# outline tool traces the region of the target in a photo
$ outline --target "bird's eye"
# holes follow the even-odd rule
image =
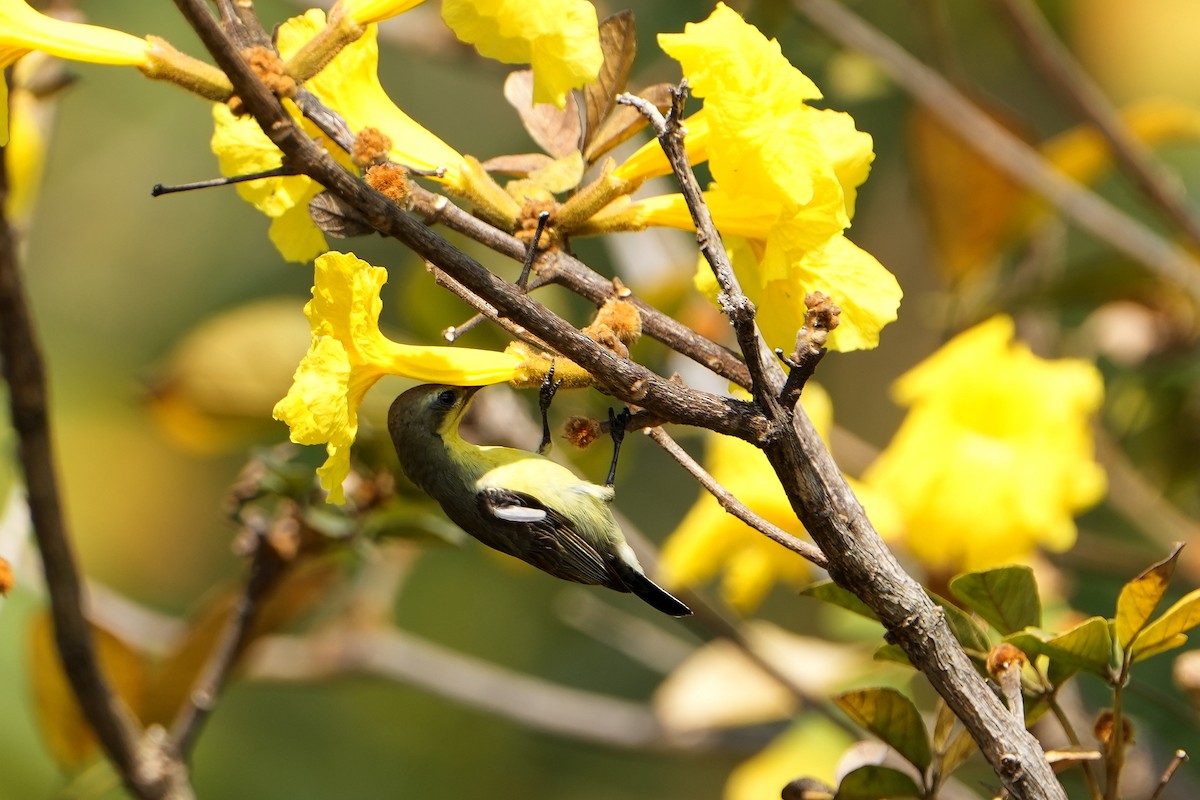
[[[442,391],[437,395],[436,400],[437,405],[448,409],[454,405],[456,398],[456,394],[453,390],[447,389]]]

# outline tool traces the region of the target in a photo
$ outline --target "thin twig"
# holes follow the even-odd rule
[[[992,0],[1015,30],[1017,40],[1063,100],[1075,108],[1076,112],[1092,123],[1108,143],[1118,163],[1132,179],[1137,188],[1176,226],[1189,238],[1195,247],[1200,247],[1200,222],[1189,207],[1180,182],[1168,173],[1154,155],[1133,136],[1113,106],[1054,34],[1041,11],[1029,0]]]
[[[473,658],[396,629],[356,630],[340,626],[306,637],[269,636],[259,641],[247,670],[252,678],[275,680],[317,680],[345,673],[375,674],[410,684],[539,730],[576,739],[626,749],[647,750],[707,749],[713,742],[695,733],[680,740],[661,724],[656,715],[643,704],[558,685]]]
[[[623,298],[637,307],[642,321],[643,333],[738,385],[749,387],[750,378],[744,360],[728,349],[698,334],[677,320],[633,295]],[[414,184],[410,187],[409,210],[423,216],[428,224],[438,223],[514,260],[521,260],[526,252],[524,243],[460,208],[444,197]],[[617,294],[611,279],[601,275],[573,256],[557,249],[540,255],[535,263],[537,277],[530,287],[531,291],[545,284],[560,285],[599,307]]]
[[[247,531],[253,544],[253,549],[249,573],[243,589],[218,640],[188,697],[188,701],[180,711],[171,728],[170,739],[174,749],[182,758],[187,758],[204,724],[214,709],[217,698],[244,648],[260,607],[260,601],[282,574],[286,563],[268,541],[267,532],[261,529]]]
[[[668,453],[706,489],[726,511],[768,538],[823,569],[829,566],[825,556],[815,545],[786,532],[756,514],[719,483],[668,434],[661,427],[646,429],[646,434]]]
[[[792,0],[793,6],[833,40],[867,55],[893,80],[982,157],[1059,209],[1068,219],[1160,277],[1181,287],[1194,301],[1200,303],[1200,262],[1183,250],[1054,169],[1037,151],[1015,137],[981,110],[941,76],[915,59],[896,43],[834,0]]]
[[[1185,750],[1180,749],[1175,752],[1173,759],[1164,772],[1155,790],[1148,800],[1157,800],[1180,766],[1188,760],[1188,755]]]
[[[617,96],[617,103],[633,106],[649,121],[675,174],[692,217],[700,250],[713,271],[719,288],[718,304],[730,321],[751,377],[749,389],[757,402],[764,404],[769,396],[778,396],[785,382],[785,375],[755,324],[756,308],[742,290],[687,156],[682,125],[682,109],[687,96],[686,80],[672,92],[672,108],[665,118],[653,103],[628,93]]]
[[[150,744],[141,740],[140,725],[113,689],[99,666],[90,626],[84,616],[81,583],[62,510],[52,449],[46,380],[41,350],[17,261],[15,237],[6,217],[0,212],[0,360],[7,385],[12,424],[18,438],[18,457],[23,473],[34,536],[41,554],[54,627],[55,644],[66,676],[86,720],[127,787],[139,798],[185,797],[191,794],[185,770],[162,753],[152,753]],[[4,207],[9,185],[0,148],[0,208]]]

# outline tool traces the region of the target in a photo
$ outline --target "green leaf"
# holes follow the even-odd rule
[[[966,573],[955,577],[950,583],[951,592],[970,610],[976,613],[1004,635],[1012,634],[1041,624],[1041,611],[1040,600],[1032,569],[1026,566],[1010,565],[977,572]]]
[[[1183,544],[1177,543],[1172,553],[1165,559],[1154,564],[1124,586],[1119,595],[1115,620],[1115,631],[1118,643],[1123,649],[1128,647],[1144,629],[1162,598],[1173,575]]]
[[[904,651],[899,645],[891,644],[884,644],[875,650],[873,654],[873,660],[881,662],[887,662],[900,664],[907,667],[915,668]]]
[[[873,620],[878,621],[878,618],[872,610],[855,595],[851,592],[837,585],[831,580],[822,580],[809,585],[800,591],[801,595],[811,597],[818,600],[832,604]]]
[[[1112,639],[1109,621],[1101,617],[1093,617],[1057,636],[1047,639],[1028,631],[1010,635],[1004,639],[1032,656],[1041,654],[1066,666],[1079,668],[1107,678],[1109,674],[1112,657]]]
[[[1200,589],[1190,592],[1172,606],[1156,620],[1144,628],[1132,644],[1131,651],[1134,661],[1141,661],[1154,655],[1180,646],[1186,642],[1187,638],[1184,633],[1200,624]]]
[[[893,798],[920,798],[924,795],[917,784],[909,775],[892,768],[874,765],[867,765],[851,771],[843,778],[835,796],[835,800],[889,800]]]
[[[924,773],[932,760],[928,732],[913,702],[893,688],[870,688],[845,693],[835,698],[835,703],[857,723],[875,735]]]
[[[1077,666],[1057,660],[1050,660],[1046,670],[1046,676],[1052,686],[1057,688],[1062,686],[1080,670]]]

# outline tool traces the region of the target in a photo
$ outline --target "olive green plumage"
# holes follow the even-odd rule
[[[584,481],[564,467],[536,453],[504,447],[475,445],[462,440],[458,430],[460,421],[478,387],[423,385],[404,392],[393,402],[389,414],[389,428],[402,468],[410,479],[439,503],[449,518],[477,540],[562,579],[633,593],[661,612],[677,617],[690,614],[688,607],[646,577],[610,509],[614,489]]]

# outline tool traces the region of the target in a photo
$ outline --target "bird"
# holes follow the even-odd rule
[[[501,446],[480,446],[464,441],[459,432],[460,422],[479,387],[427,384],[412,388],[399,395],[389,408],[388,427],[402,469],[409,479],[439,504],[450,520],[483,544],[524,561],[560,579],[632,593],[657,610],[675,618],[691,615],[689,607],[648,578],[610,509],[615,493],[612,483],[598,486],[575,475],[572,471],[538,453]],[[543,413],[548,402],[543,385]]]

